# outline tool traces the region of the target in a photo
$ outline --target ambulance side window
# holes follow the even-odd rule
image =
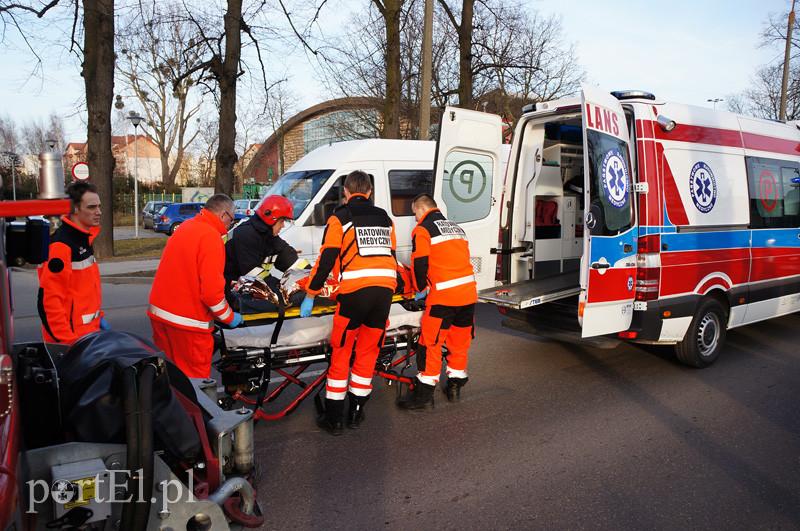
[[[587,225],[593,235],[611,236],[624,232],[632,226],[633,219],[631,167],[627,143],[613,136],[593,130],[587,130],[589,159],[590,203],[587,207],[589,213]]]
[[[458,151],[449,152],[446,158],[444,164],[442,197],[447,208],[447,218],[458,223],[468,222],[482,219],[490,215],[492,204],[492,191],[494,160],[487,155]]]
[[[795,162],[755,157],[746,157],[750,203],[751,228],[792,228],[800,226],[800,200],[798,196],[800,185],[800,167]]]

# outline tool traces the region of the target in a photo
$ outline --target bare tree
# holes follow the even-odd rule
[[[20,130],[20,135],[25,152],[29,154],[37,154],[45,150],[48,140],[54,140],[58,150],[63,151],[65,147],[65,137],[63,119],[59,116],[55,114],[51,114],[46,122],[42,120],[33,120],[23,124]]]
[[[198,36],[184,19],[179,16],[175,4],[153,3],[139,3],[139,9],[132,12],[122,25],[129,29],[117,38],[120,51],[117,67],[122,83],[137,97],[146,118],[144,129],[154,140],[159,150],[163,184],[168,191],[173,189],[187,149],[196,138],[199,129],[192,127],[194,117],[199,111],[202,100],[191,96],[196,92],[196,77],[182,74],[198,65],[201,61],[192,43]]]
[[[458,49],[458,64],[459,72],[458,90],[459,106],[466,108],[472,107],[473,93],[473,73],[472,63],[473,55],[472,51],[473,41],[473,21],[475,0],[462,0],[461,10],[458,16],[453,8],[448,4],[447,0],[438,0],[440,4],[457,35]]]
[[[114,19],[115,7],[114,0],[83,0],[83,45],[79,45],[76,36],[80,19],[81,2],[64,0],[61,5],[72,12],[71,50],[82,56],[82,74],[86,91],[88,154],[88,162],[93,181],[97,187],[102,203],[108,206],[112,205],[112,177],[115,163],[111,148],[111,109],[114,85]],[[33,54],[39,59],[33,47],[24,35],[19,17],[25,15],[41,18],[60,4],[61,0],[51,0],[46,3],[36,2],[0,3],[0,19],[4,25],[13,25],[25,37]],[[93,244],[98,256],[103,257],[113,255],[113,221],[111,208],[104,208],[101,220],[102,231]]]

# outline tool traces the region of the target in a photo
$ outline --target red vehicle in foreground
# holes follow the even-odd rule
[[[237,529],[263,525],[249,478],[253,468],[253,415],[250,409],[227,411],[218,406],[215,381],[189,380],[166,361],[150,343],[127,332],[98,331],[63,349],[41,343],[15,345],[9,263],[20,256],[33,265],[46,261],[50,223],[41,217],[68,214],[71,204],[66,198],[28,201],[0,201],[0,292],[0,529],[43,529],[76,528],[96,530],[127,529]],[[9,218],[38,216],[20,223]]]

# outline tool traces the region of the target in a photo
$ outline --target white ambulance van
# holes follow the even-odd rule
[[[294,207],[295,221],[281,233],[281,237],[297,249],[301,257],[313,262],[320,248],[326,221],[335,208],[344,202],[343,181],[347,174],[355,170],[363,170],[373,178],[375,204],[387,211],[394,222],[397,240],[397,257],[402,262],[408,264],[411,250],[411,233],[416,223],[410,204],[418,194],[432,191],[433,163],[436,143],[431,141],[364,139],[335,143],[317,148],[290,167],[265,194],[282,195],[290,199]],[[508,145],[497,152],[507,155],[510,149]]]
[[[500,182],[502,121],[499,116],[449,107],[442,117],[434,177],[434,196],[452,220],[460,223],[469,236],[482,301],[494,304],[511,318],[552,329],[574,326],[583,338],[608,335],[646,343],[674,344],[680,361],[701,368],[717,360],[728,329],[800,310],[800,132],[795,126],[658,100],[652,94],[636,91],[609,93],[584,85],[581,96],[527,106],[517,124],[505,179]]]

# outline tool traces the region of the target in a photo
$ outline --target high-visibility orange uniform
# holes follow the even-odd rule
[[[101,308],[101,282],[99,270],[93,251],[92,244],[100,231],[99,226],[85,230],[65,216],[61,218],[63,223],[54,233],[51,239],[48,261],[38,267],[39,288],[38,295],[38,312],[42,322],[42,334],[45,342],[68,344],[87,334],[99,330],[102,313]]]
[[[210,376],[213,342],[212,332],[214,320],[227,324],[233,320],[233,312],[225,299],[223,270],[225,263],[225,250],[222,238],[227,229],[218,216],[203,208],[199,215],[183,223],[178,231],[170,237],[164,250],[154,279],[150,296],[148,314],[151,320],[154,343],[190,378],[206,378]]]
[[[331,339],[332,351],[331,362],[327,378],[326,397],[331,400],[343,400],[348,391],[356,397],[368,397],[372,388],[371,382],[376,360],[383,341],[393,293],[396,286],[397,267],[395,257],[396,240],[393,224],[387,213],[373,205],[364,194],[353,194],[347,204],[337,208],[327,221],[320,253],[311,273],[307,291],[311,295],[318,294],[330,272],[336,270],[340,277],[339,292]],[[350,360],[355,344],[355,358],[351,371]]]
[[[440,377],[442,358],[442,347],[446,345],[449,353],[447,359],[447,373],[450,378],[466,379],[468,351],[473,337],[475,304],[477,300],[477,289],[465,232],[455,223],[446,219],[439,209],[433,208],[426,213],[412,232],[412,247],[411,264],[416,291],[429,290],[426,303],[426,309],[421,321],[420,348],[417,353],[418,379],[426,385],[436,385]]]

